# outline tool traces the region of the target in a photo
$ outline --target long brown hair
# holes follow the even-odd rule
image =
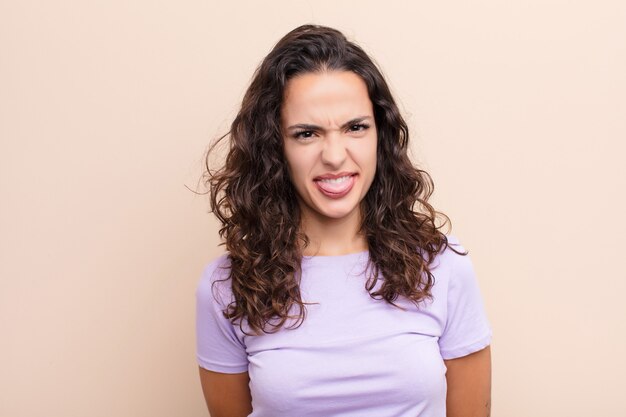
[[[219,233],[228,252],[233,300],[224,312],[224,316],[243,330],[243,319],[247,320],[250,329],[256,333],[277,331],[291,317],[301,324],[306,316],[306,305],[301,299],[299,284],[301,273],[302,247],[308,246],[309,240],[299,228],[301,213],[285,162],[280,121],[280,112],[286,83],[296,75],[325,71],[352,71],[365,81],[373,107],[378,136],[376,176],[361,205],[361,220],[360,231],[367,239],[369,254],[367,268],[371,273],[365,285],[372,298],[383,299],[393,305],[399,295],[417,303],[426,298],[432,298],[431,290],[435,279],[429,268],[436,254],[448,245],[446,235],[438,230],[451,220],[445,214],[435,211],[428,201],[434,190],[432,179],[426,172],[413,166],[407,154],[409,135],[408,128],[379,69],[362,49],[334,28],[317,25],[303,25],[286,34],[274,47],[256,70],[229,132],[222,136],[210,147],[206,157],[206,184],[210,192],[211,211],[222,223]],[[209,166],[209,156],[217,144],[230,135],[229,149],[223,166],[214,172]],[[440,227],[435,226],[437,214],[446,219]],[[384,278],[379,290],[374,291],[380,273]],[[293,306],[300,312],[295,316],[288,315]]]

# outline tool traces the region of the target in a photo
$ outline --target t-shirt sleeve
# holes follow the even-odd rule
[[[461,256],[450,250],[452,264],[448,286],[446,324],[439,341],[440,351],[443,359],[451,359],[464,356],[480,350],[486,347],[491,343],[492,331],[486,315],[481,294],[470,255]],[[466,252],[454,237],[450,241],[457,244],[453,248],[460,252]]]
[[[230,321],[223,316],[222,312],[226,307],[229,294],[228,281],[215,281],[227,277],[228,272],[220,267],[224,262],[227,255],[222,255],[205,267],[196,290],[196,353],[199,366],[208,370],[224,373],[240,373],[248,370],[248,362],[245,346],[238,337],[234,327]]]

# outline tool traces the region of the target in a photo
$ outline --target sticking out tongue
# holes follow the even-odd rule
[[[354,176],[351,176],[345,180],[341,182],[328,182],[317,180],[316,182],[319,187],[323,190],[330,193],[340,193],[346,190],[351,187],[354,180]]]

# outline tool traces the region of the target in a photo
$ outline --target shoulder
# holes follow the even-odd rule
[[[199,280],[197,284],[196,295],[199,299],[207,299],[211,297],[223,305],[227,304],[228,300],[231,296],[230,275],[230,259],[227,253],[223,253],[213,259],[204,266]]]
[[[456,255],[456,253],[450,248],[453,248],[458,251],[460,251],[458,252],[465,251],[465,249],[456,235],[449,234],[451,235],[445,235],[447,240],[447,247],[445,247],[445,253],[450,253],[454,255]]]
[[[435,260],[434,266],[437,267],[440,265],[447,267],[459,262],[460,258],[464,258],[468,255],[461,255],[457,252],[463,253],[467,252],[465,248],[461,243],[458,237],[455,235],[449,234],[451,235],[445,235],[447,243],[444,244],[436,255]]]
[[[453,286],[456,284],[464,285],[461,282],[474,279],[474,271],[472,261],[469,252],[456,235],[446,235],[447,241],[447,245],[443,245],[433,262],[432,269],[437,271],[436,275],[439,281],[439,286],[445,288],[449,288],[449,284]]]
[[[438,257],[439,261],[435,267],[441,268],[441,273],[439,276],[442,280],[442,287],[446,288],[448,292],[448,297],[457,296],[464,292],[477,292],[478,282],[473,262],[469,251],[460,241],[455,235],[447,235],[449,246],[442,249]]]
[[[217,256],[205,265],[202,272],[202,279],[209,279],[218,278],[224,275],[228,276],[229,271],[230,267],[230,262],[229,253],[227,252]]]
[[[453,235],[446,235],[448,241],[448,245],[443,252],[443,255],[451,265],[455,271],[460,272],[472,267],[472,262],[469,254],[469,250],[462,244],[457,236]]]

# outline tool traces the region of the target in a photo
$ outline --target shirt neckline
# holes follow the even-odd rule
[[[351,253],[347,254],[337,255],[318,255],[302,256],[302,265],[318,265],[341,264],[346,263],[353,262],[362,258],[366,260],[369,253],[369,249],[364,251]]]

